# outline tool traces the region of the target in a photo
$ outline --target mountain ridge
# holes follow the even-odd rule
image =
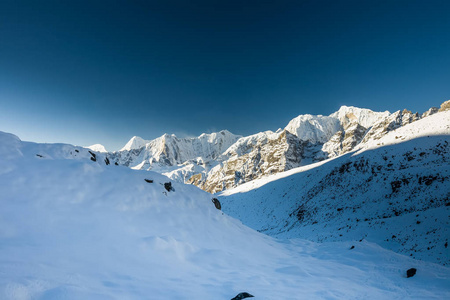
[[[330,241],[334,242],[351,241],[356,243],[365,239],[397,252],[416,258],[446,265],[450,264],[450,247],[448,249],[450,202],[450,110],[441,112],[393,130],[377,140],[373,140],[346,154],[308,166],[302,167],[249,182],[232,189],[224,191],[217,195],[222,204],[224,212],[239,219],[248,226],[266,234],[280,238],[303,238],[317,242]]]
[[[407,110],[393,112],[377,112],[367,109],[350,106],[341,106],[339,110],[327,116],[306,114],[298,116],[290,121],[284,129],[280,129],[276,132],[266,131],[247,136],[239,136],[225,130],[215,133],[203,134],[196,138],[180,139],[173,135],[166,134],[156,139],[150,141],[134,136],[121,150],[107,154],[110,159],[120,164],[136,169],[157,171],[168,176],[174,180],[194,184],[212,193],[235,187],[240,184],[278,172],[282,172],[300,166],[345,154],[359,145],[378,139],[395,129],[433,114],[447,107],[447,101],[442,104],[440,109],[433,107],[423,114],[413,113]],[[289,132],[289,138],[278,138],[283,131]],[[196,143],[202,146],[192,147],[188,145]],[[220,139],[221,134],[228,138]]]

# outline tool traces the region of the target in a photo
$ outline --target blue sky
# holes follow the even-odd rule
[[[80,145],[103,144],[110,150],[119,150],[134,134],[150,140],[166,133],[174,133],[182,137],[226,129],[237,134],[247,135],[265,130],[275,130],[286,125],[289,120],[300,114],[330,114],[343,105],[351,105],[379,111],[404,109],[421,112],[450,98],[450,1],[169,1],[6,1],[0,1],[0,130],[14,133],[24,140],[43,142],[62,142]]]

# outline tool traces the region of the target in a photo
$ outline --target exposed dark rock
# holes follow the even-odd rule
[[[416,273],[417,269],[416,271],[416,268],[412,268],[408,269],[406,273],[407,273],[407,278],[413,277]]]
[[[79,153],[79,150],[75,149],[75,152]]]
[[[119,165],[118,162],[115,162],[115,165],[118,166]]]
[[[149,179],[144,179],[145,181],[149,183],[153,183],[153,180]]]
[[[255,297],[254,296],[246,292],[241,292],[243,293],[239,293],[238,295],[231,299],[232,300],[239,300],[251,297]]]
[[[171,182],[168,182],[164,183],[164,185],[165,189],[169,192],[171,191],[175,191],[173,187],[172,186]]]
[[[213,198],[212,201],[217,209],[221,210],[221,205],[218,199],[217,198]]]
[[[95,162],[96,160],[96,154],[90,151],[87,151],[91,154],[91,158],[90,159]]]
[[[106,157],[105,156],[105,160],[104,160],[106,165],[109,165],[110,163],[109,159]]]
[[[37,157],[43,158],[43,156],[39,154],[36,154]]]
[[[354,249],[355,247],[353,244],[350,248],[350,250]]]

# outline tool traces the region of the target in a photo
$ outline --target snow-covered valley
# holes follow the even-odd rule
[[[384,249],[368,240],[318,243],[301,239],[280,240],[254,231],[216,208],[211,202],[212,195],[194,186],[173,182],[170,190],[163,185],[171,179],[153,172],[133,170],[109,163],[101,153],[93,154],[81,147],[23,142],[11,134],[0,133],[0,299],[230,299],[244,291],[254,295],[254,299],[444,299],[450,297],[450,268],[425,261],[421,261]],[[406,270],[416,267],[417,275],[406,279]]]
[[[450,111],[445,111],[415,122],[391,132],[380,139],[367,144],[361,149],[336,158],[313,165],[302,167],[244,184],[234,189],[222,192],[219,198],[226,213],[237,218],[250,227],[267,234],[281,238],[303,238],[314,241],[343,241],[357,243],[364,240],[374,242],[384,247],[412,257],[445,265],[450,265],[450,249],[448,245],[450,230]]]

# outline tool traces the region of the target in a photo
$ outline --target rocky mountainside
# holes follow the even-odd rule
[[[423,114],[413,113],[407,110],[393,112],[374,112],[368,109],[342,106],[338,111],[328,116],[301,115],[290,121],[286,127],[275,132],[268,131],[242,138],[227,131],[202,135],[196,138],[182,139],[166,134],[152,141],[148,141],[135,136],[119,152],[107,153],[110,160],[135,169],[152,170],[165,174],[174,180],[194,184],[205,190],[213,193],[232,188],[249,181],[276,173],[341,155],[358,148],[374,140],[378,140],[393,130],[434,114],[440,110],[433,107]],[[450,101],[442,103],[441,111],[448,108]]]
[[[222,161],[206,173],[200,173],[191,177],[187,182],[196,185],[205,190],[212,193],[218,192],[264,176],[281,172],[288,170],[300,165],[304,149],[304,144],[294,135],[285,130],[276,133],[269,131],[246,137],[240,139],[224,152]]]
[[[446,265],[450,265],[450,250],[448,246],[450,217],[450,111],[443,111],[403,126],[403,121],[410,122],[416,116],[407,112],[399,112],[377,122],[382,130],[393,129],[377,139],[373,138],[358,146],[359,150],[341,156],[334,159],[321,162],[247,183],[218,195],[224,212],[239,219],[245,224],[269,235],[285,238],[304,238],[315,241],[354,241],[357,248],[360,241],[367,240],[378,244],[384,247],[409,256]]]

